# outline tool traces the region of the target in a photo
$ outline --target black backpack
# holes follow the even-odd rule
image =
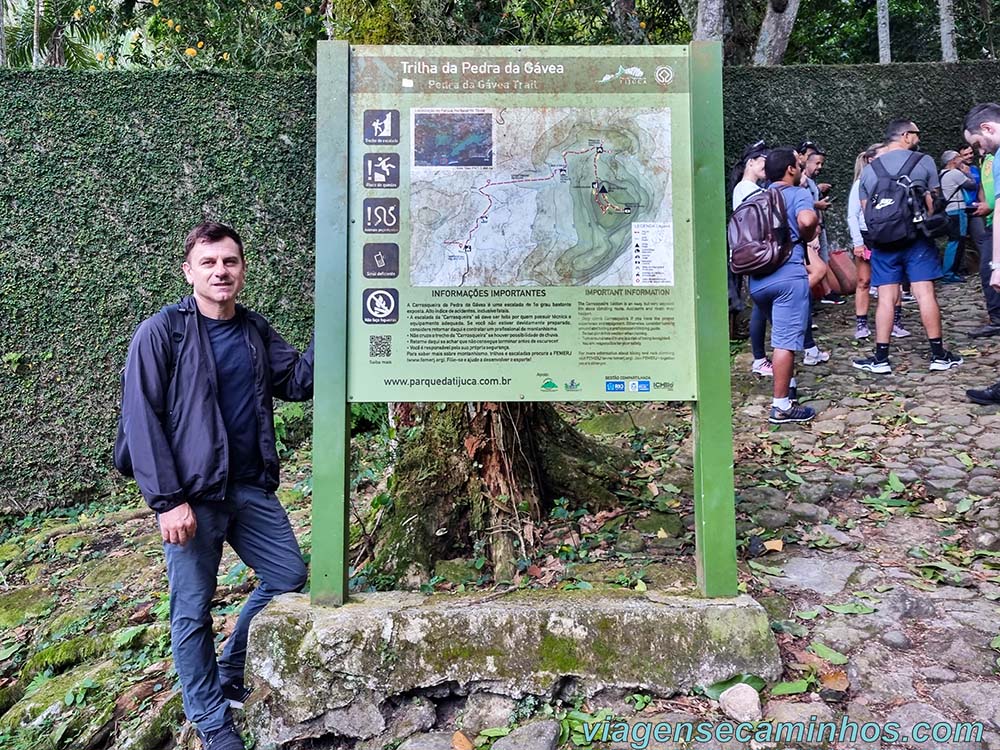
[[[116,439],[113,451],[113,462],[116,469],[126,477],[134,477],[134,472],[128,447],[124,426],[124,400],[125,370],[123,366],[120,375],[120,386],[122,397],[122,405],[119,416]],[[167,317],[171,343],[171,358],[167,364],[168,376],[167,380],[168,386],[173,377],[179,350],[185,334],[185,321],[179,310],[180,304],[173,304],[162,308]],[[268,327],[263,319],[251,313],[247,316],[255,326],[266,346],[269,339]]]
[[[122,406],[120,410],[115,443],[113,451],[113,462],[116,469],[126,477],[134,477],[133,469],[124,427],[124,403],[125,367],[120,371],[120,388],[122,396]],[[179,305],[175,304],[164,307],[164,311],[167,317],[171,343],[171,357],[167,367],[168,373],[168,384],[172,380],[180,346],[184,336],[184,320],[179,310]]]
[[[770,275],[787,261],[792,251],[791,235],[788,225],[787,209],[780,188],[774,189],[763,189],[746,198],[734,211],[727,227],[727,239],[729,250],[729,267],[734,274],[747,274],[760,277]]]
[[[924,214],[921,204],[922,198],[910,179],[910,173],[924,155],[918,152],[911,152],[897,174],[891,176],[878,158],[871,162],[871,166],[877,178],[875,189],[871,191],[863,212],[869,242],[878,249],[890,249],[913,241],[917,234],[916,219],[922,219]]]

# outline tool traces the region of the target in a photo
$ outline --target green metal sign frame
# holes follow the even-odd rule
[[[688,49],[688,99],[691,164],[691,258],[694,282],[693,322],[695,346],[694,457],[697,581],[702,594],[709,597],[733,597],[737,592],[730,377],[728,338],[724,192],[721,45],[716,42],[693,42]],[[346,602],[348,594],[349,482],[348,322],[349,296],[350,162],[365,147],[351,146],[351,50],[347,42],[321,42],[318,47],[317,137],[316,282],[315,292],[316,368],[313,453],[312,603],[337,606]],[[465,54],[475,54],[475,48],[462,48]]]

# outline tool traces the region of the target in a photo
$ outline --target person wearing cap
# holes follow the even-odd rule
[[[939,159],[942,169],[940,175],[941,193],[947,202],[946,209],[949,219],[949,236],[943,259],[943,272],[942,283],[957,283],[964,280],[958,272],[961,266],[963,243],[968,228],[964,190],[968,189],[973,190],[977,187],[975,179],[971,175],[968,164],[957,150],[945,150]]]

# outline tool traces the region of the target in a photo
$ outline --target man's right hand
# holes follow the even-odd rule
[[[865,259],[865,254],[867,249],[865,245],[860,245],[853,248],[853,253],[856,258]]]
[[[183,503],[170,510],[159,514],[158,519],[163,541],[172,544],[183,545],[194,536],[197,526],[196,516],[188,503]]]

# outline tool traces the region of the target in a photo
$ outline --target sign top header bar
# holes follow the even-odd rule
[[[675,94],[688,92],[688,48],[683,46],[661,47],[482,47],[362,46],[351,48],[351,90],[355,93],[423,94],[428,93],[501,91],[514,87],[524,93],[614,94]]]

